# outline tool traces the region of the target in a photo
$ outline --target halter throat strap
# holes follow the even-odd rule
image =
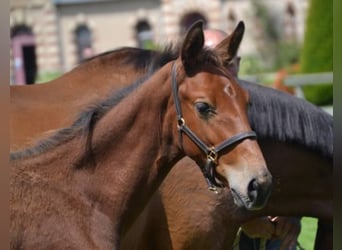
[[[172,89],[175,106],[177,117],[177,125],[179,133],[181,138],[182,133],[186,134],[207,156],[207,160],[205,166],[199,166],[206,180],[210,190],[217,193],[219,188],[223,188],[223,184],[216,181],[215,174],[215,169],[217,165],[218,161],[218,157],[220,153],[229,147],[234,145],[246,139],[256,139],[256,133],[253,131],[242,132],[227,139],[215,147],[209,147],[188,127],[182,114],[181,104],[179,99],[178,92],[178,86],[176,76],[176,66],[173,62],[171,74],[171,79]],[[181,140],[182,145],[182,139]]]

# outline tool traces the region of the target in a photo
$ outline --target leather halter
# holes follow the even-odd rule
[[[248,138],[251,139],[256,139],[256,133],[253,131],[242,132],[227,139],[220,144],[215,147],[209,147],[197,136],[193,132],[186,124],[185,119],[183,118],[181,106],[180,101],[178,95],[178,86],[176,78],[176,67],[174,62],[172,68],[172,78],[171,82],[172,86],[172,90],[175,104],[177,116],[177,125],[180,136],[184,133],[206,154],[207,160],[205,166],[199,166],[206,180],[210,190],[218,194],[218,188],[224,188],[223,184],[217,182],[215,176],[215,169],[217,165],[218,155],[225,149]]]

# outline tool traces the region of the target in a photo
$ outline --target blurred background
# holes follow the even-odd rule
[[[135,46],[145,48],[155,48],[156,45],[163,44],[179,39],[191,24],[199,19],[203,20],[206,27],[220,29],[229,33],[233,30],[238,21],[243,20],[246,25],[245,37],[240,48],[240,53],[243,59],[240,74],[254,74],[263,71],[269,71],[298,61],[299,50],[304,40],[305,22],[310,0],[270,0],[266,1],[254,0],[210,0],[118,0],[11,0],[10,22],[11,26],[13,82],[19,83],[26,82],[33,82],[29,72],[24,77],[20,76],[18,65],[22,66],[20,70],[27,71],[37,69],[38,76],[59,73],[69,70],[86,57],[122,46]],[[21,46],[23,51],[19,54]]]
[[[233,30],[238,21],[243,20],[246,26],[246,32],[240,48],[241,63],[240,77],[279,88],[307,99],[317,105],[332,105],[332,74],[320,76],[309,76],[305,79],[286,80],[286,75],[298,73],[327,72],[332,71],[332,0],[321,1],[317,0],[200,0],[10,0],[11,52],[11,84],[28,84],[47,81],[71,69],[87,57],[123,46],[132,46],[150,49],[154,49],[161,45],[180,39],[190,25],[199,19],[203,20],[207,28],[220,29],[228,33]],[[320,85],[314,87],[309,84]]]

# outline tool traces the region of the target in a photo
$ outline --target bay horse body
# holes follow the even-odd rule
[[[108,98],[82,113],[72,126],[59,130],[53,135],[43,140],[33,147],[11,154],[10,193],[10,239],[11,249],[119,249],[120,240],[175,163],[186,155],[192,158],[203,169],[209,158],[201,149],[197,142],[216,148],[225,145],[215,160],[216,170],[215,177],[236,191],[235,197],[250,209],[260,209],[267,201],[271,186],[271,178],[258,145],[251,135],[246,110],[248,95],[227,72],[218,54],[223,51],[203,49],[204,39],[201,21],[193,25],[188,32],[182,45],[179,58],[166,64],[149,78],[146,82],[130,86],[130,90]],[[229,38],[221,43],[229,54]],[[226,145],[236,134],[240,139]],[[192,131],[193,137],[187,135],[186,128]],[[238,183],[233,183],[234,179],[242,180]],[[182,127],[185,134],[179,134]]]
[[[254,130],[258,133],[260,146],[271,172],[280,183],[276,182],[276,189],[283,192],[273,194],[265,209],[252,213],[238,208],[234,205],[232,197],[221,200],[229,195],[229,191],[225,190],[218,196],[208,193],[204,181],[195,178],[201,173],[195,172],[195,166],[191,161],[184,159],[175,166],[165,181],[160,192],[155,193],[150,202],[131,231],[141,236],[144,231],[145,240],[129,234],[124,240],[124,246],[132,247],[133,242],[152,248],[158,245],[158,239],[162,239],[166,248],[168,242],[177,249],[209,249],[214,246],[229,247],[235,237],[238,226],[245,221],[260,215],[303,215],[321,218],[318,229],[321,230],[323,224],[332,224],[332,147],[332,118],[306,102],[252,83],[240,80],[238,81],[249,93],[251,98],[248,116]],[[132,48],[124,48],[97,57],[88,61],[69,73],[49,83],[30,86],[11,87],[11,148],[20,148],[31,137],[48,130],[70,125],[75,116],[85,105],[107,96],[111,93],[141,77],[150,71],[154,71],[167,62],[174,59],[176,54],[170,50],[161,57],[159,52],[155,52]],[[297,114],[297,118],[313,122],[311,117],[314,113],[317,119],[325,121],[310,134],[304,131],[312,127],[299,123],[294,128],[291,113]],[[328,231],[330,246],[321,242],[323,237],[316,237],[316,249],[332,249],[332,232]],[[165,222],[182,232],[181,227],[189,231],[180,236],[166,228]],[[308,138],[320,135],[322,142],[318,143],[317,138],[310,143]],[[324,174],[317,178],[317,170]],[[237,51],[240,40],[234,44]],[[286,135],[286,131],[293,131],[292,135]],[[97,70],[102,74],[95,74],[92,69]],[[206,206],[202,206],[203,199],[207,201]],[[178,209],[173,208],[178,200]],[[191,192],[200,196],[193,195],[188,199]],[[153,234],[156,243],[150,239]],[[183,173],[191,171],[191,176]],[[295,134],[292,129],[298,129]],[[146,224],[146,218],[151,220]],[[302,151],[304,155],[297,155]],[[287,188],[286,183],[292,185]],[[183,218],[188,218],[186,223]],[[168,217],[164,217],[167,211]]]

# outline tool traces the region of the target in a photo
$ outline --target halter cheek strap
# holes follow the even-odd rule
[[[207,156],[206,164],[203,166],[199,166],[206,180],[210,190],[217,193],[219,188],[223,188],[223,184],[217,182],[215,176],[215,169],[217,165],[217,160],[220,153],[224,150],[231,146],[240,142],[245,139],[256,139],[256,133],[253,131],[249,131],[240,133],[232,137],[227,139],[220,144],[215,147],[209,147],[187,126],[182,114],[181,106],[178,94],[178,85],[176,79],[176,67],[174,62],[172,68],[172,78],[171,82],[172,86],[172,90],[174,99],[177,116],[177,127],[181,137],[182,133],[186,134]]]

